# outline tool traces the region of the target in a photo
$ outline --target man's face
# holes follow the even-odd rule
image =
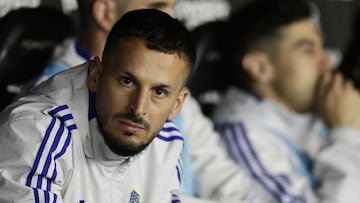
[[[96,93],[96,109],[99,126],[103,133],[104,139],[112,151],[120,155],[125,156],[134,155],[144,149],[156,136],[163,126],[166,119],[173,119],[178,113],[187,94],[187,90],[183,88],[184,83],[188,73],[187,63],[184,58],[176,54],[166,54],[155,50],[151,50],[147,48],[143,40],[134,38],[128,38],[125,40],[120,40],[108,56],[105,56],[103,63],[97,58],[91,63],[88,81],[88,86],[91,91]]]
[[[318,29],[310,20],[303,20],[294,23],[281,29],[281,37],[278,46],[278,51],[272,59],[272,63],[274,68],[274,77],[271,84],[280,102],[284,104],[291,109],[297,112],[306,112],[310,110],[312,106],[316,86],[320,76],[325,72],[331,70],[328,56],[324,52],[322,39]]]

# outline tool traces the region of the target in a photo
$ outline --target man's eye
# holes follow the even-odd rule
[[[165,97],[167,95],[167,91],[163,89],[156,89],[155,91],[155,95],[158,97]]]
[[[126,77],[121,77],[120,79],[120,83],[125,86],[131,86],[132,84],[132,80],[130,78]]]
[[[313,54],[314,53],[314,49],[310,48],[306,48],[305,47],[304,52],[308,54]]]

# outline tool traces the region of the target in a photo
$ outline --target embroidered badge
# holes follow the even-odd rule
[[[140,203],[140,194],[138,192],[133,189],[131,192],[130,196],[129,203]]]

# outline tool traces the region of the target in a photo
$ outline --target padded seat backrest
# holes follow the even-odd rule
[[[230,83],[228,72],[227,68],[228,68],[227,62],[225,59],[224,51],[225,47],[224,40],[227,25],[225,21],[214,21],[201,25],[193,30],[192,29],[193,38],[197,47],[197,59],[194,72],[187,85],[193,96],[197,99],[201,106],[204,114],[210,117],[215,106],[220,102],[227,87]]]
[[[56,45],[60,44],[64,39],[71,36],[75,36],[75,28],[71,19],[60,11],[54,8],[40,7],[36,8],[22,8],[11,11],[0,19],[0,92],[1,96],[0,107],[1,111],[16,95],[16,89],[19,85],[24,84],[40,72],[46,65],[49,60]]]

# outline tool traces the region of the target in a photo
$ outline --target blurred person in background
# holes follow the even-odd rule
[[[227,38],[228,51],[226,53],[231,64],[229,68],[234,84],[228,90],[223,100],[217,107],[214,113],[214,120],[231,155],[236,162],[247,170],[248,174],[257,184],[252,188],[260,194],[252,197],[255,202],[328,202],[335,203],[360,202],[360,195],[356,188],[360,188],[360,96],[351,82],[338,73],[333,73],[333,68],[324,50],[322,34],[319,25],[319,16],[314,15],[312,3],[304,0],[257,0],[248,3],[234,13],[230,18],[229,34]]]

